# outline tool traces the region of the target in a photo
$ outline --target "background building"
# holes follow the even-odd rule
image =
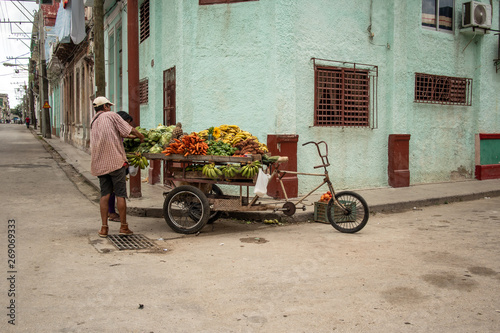
[[[300,171],[310,172],[319,162],[316,150],[302,144],[309,141],[326,141],[335,184],[339,188],[367,188],[391,185],[391,160],[395,157],[405,159],[394,175],[407,178],[409,184],[453,181],[473,178],[476,164],[476,136],[480,133],[500,133],[499,73],[499,0],[476,2],[454,0],[345,0],[333,1],[311,0],[258,0],[138,1],[139,33],[139,86],[130,91],[128,77],[131,51],[129,47],[128,10],[132,2],[105,0],[104,34],[106,94],[116,105],[115,110],[129,111],[130,100],[139,100],[140,125],[147,128],[155,127],[158,123],[171,124],[181,121],[186,132],[198,131],[222,124],[235,124],[257,136],[263,142],[273,137],[293,138],[287,143],[277,142],[275,149],[290,145]],[[94,74],[92,56],[96,46],[92,34],[96,26],[89,22],[87,43],[68,47],[61,53],[61,42],[51,51],[61,64],[59,81],[52,82],[51,95],[56,112],[53,116],[56,135],[83,148],[88,148],[88,122],[92,113],[90,103]],[[401,155],[389,141],[394,136],[406,139],[407,153]],[[305,178],[298,185],[302,192],[312,186]],[[86,18],[92,23],[94,18],[87,7]]]

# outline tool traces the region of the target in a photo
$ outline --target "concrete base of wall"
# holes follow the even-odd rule
[[[475,172],[475,178],[479,180],[494,179],[500,179],[500,164],[493,164],[489,165],[476,165]]]

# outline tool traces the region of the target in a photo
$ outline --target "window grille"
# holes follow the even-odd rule
[[[230,3],[242,2],[255,1],[259,1],[257,0],[199,0],[199,5],[209,5],[213,4]]]
[[[150,35],[149,16],[150,18],[149,11],[149,0],[146,0],[141,4],[140,9],[140,41],[141,43],[149,37]]]
[[[343,66],[326,66],[316,64],[319,59],[315,59],[315,105],[314,126],[353,127],[364,127],[377,128],[376,107],[376,93],[378,70],[376,66],[342,62],[335,62]]]
[[[147,104],[148,102],[149,93],[148,92],[148,80],[147,78],[139,81],[139,92],[140,104]]]
[[[472,103],[472,78],[467,78],[442,76],[420,73],[415,73],[415,85],[414,102],[421,103],[428,103],[450,105],[457,105],[470,106]]]

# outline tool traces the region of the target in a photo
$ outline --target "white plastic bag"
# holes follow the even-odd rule
[[[262,197],[267,194],[267,187],[270,176],[262,171],[262,169],[259,169],[259,171],[258,175],[254,189],[254,194],[259,196]]]
[[[139,166],[129,166],[128,169],[130,176],[134,176],[137,175],[139,168]]]

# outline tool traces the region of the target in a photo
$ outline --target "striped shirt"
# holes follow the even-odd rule
[[[115,112],[107,111],[99,111],[93,119],[93,123],[91,126],[91,135],[90,139],[91,151],[91,174],[94,176],[104,175],[121,168],[127,159],[123,144],[122,138],[127,136],[132,132],[132,127]]]

